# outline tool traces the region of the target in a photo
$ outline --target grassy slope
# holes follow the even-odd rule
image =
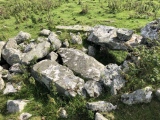
[[[34,83],[30,80],[19,77],[18,78],[24,82],[24,86],[20,93],[18,93],[11,95],[4,96],[0,94],[0,120],[7,119],[11,118],[16,120],[19,113],[15,114],[8,114],[6,111],[6,101],[9,99],[19,99],[19,98],[32,100],[25,109],[24,111],[29,112],[33,115],[32,120],[40,120],[42,115],[48,120],[52,120],[57,119],[57,111],[59,107],[65,107],[69,115],[68,120],[88,120],[93,119],[93,114],[85,108],[86,100],[78,97],[74,99],[57,96],[52,94],[45,88],[38,83]],[[81,5],[77,5],[77,1],[72,1],[69,3],[63,3],[60,7],[54,8],[51,12],[53,23],[52,27],[54,31],[54,26],[59,25],[72,25],[76,24],[89,25],[93,26],[99,24],[132,29],[139,32],[140,28],[144,26],[148,22],[154,19],[154,17],[150,16],[146,19],[128,19],[129,15],[134,13],[134,11],[126,11],[118,12],[115,14],[111,14],[107,13],[107,3],[103,2],[106,0],[101,0],[101,3],[98,2],[98,0],[93,1],[89,0],[82,0],[84,6],[88,4],[88,13],[84,15],[80,15],[79,13],[82,9]],[[111,119],[120,120],[144,120],[142,119],[149,120],[160,120],[160,115],[159,111],[160,107],[159,101],[155,98],[153,100],[150,104],[143,104],[131,106],[124,105],[119,101],[119,97],[110,97],[107,92],[107,95],[102,96],[99,98],[93,99],[89,99],[89,101],[94,101],[99,99],[101,100],[112,101],[113,103],[118,105],[118,109],[113,112],[109,113],[104,113],[104,115]],[[28,32],[32,34],[33,38],[37,38],[39,30],[43,28],[48,28],[47,22],[46,20],[47,16],[45,11],[44,13],[39,11],[38,14],[34,14],[37,19],[41,17],[44,21],[36,24],[32,23],[31,19],[18,23],[20,24],[15,24],[16,20],[12,15],[9,19],[0,19],[0,40],[6,40],[11,37],[15,36],[20,30]],[[7,0],[0,0],[0,6],[4,2]],[[114,52],[115,56],[119,53]],[[117,59],[122,60],[118,56]],[[13,0],[8,0],[7,2],[9,2]],[[22,12],[22,16],[24,15]]]

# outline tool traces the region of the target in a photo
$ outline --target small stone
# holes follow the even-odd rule
[[[30,39],[31,37],[31,35],[30,34],[26,32],[20,31],[16,37],[15,38],[15,39],[17,42],[19,44],[25,41],[26,40]]]
[[[60,108],[58,111],[58,114],[60,118],[67,118],[68,115],[65,109],[64,108]]]
[[[33,114],[27,113],[22,113],[19,118],[21,120],[28,120],[32,115]]]
[[[44,30],[40,31],[40,35],[48,36],[49,35],[51,31],[46,29],[42,29]]]
[[[63,46],[67,48],[69,47],[69,43],[67,39],[63,42]]]
[[[23,100],[8,100],[7,103],[7,111],[10,113],[21,112],[23,110],[27,103]]]
[[[6,82],[6,87],[3,92],[3,94],[16,93],[18,91],[13,87],[12,83],[8,82],[7,84]]]
[[[0,90],[2,90],[5,86],[4,80],[1,78],[0,79]]]
[[[58,57],[58,54],[54,52],[53,52],[49,53],[49,55],[47,57],[49,60],[56,61]]]
[[[71,41],[73,44],[82,44],[82,39],[80,35],[78,35],[80,34],[76,35],[72,33],[70,33]]]
[[[88,101],[87,106],[87,108],[93,111],[106,112],[108,112],[116,109],[117,107],[117,105],[114,106],[114,105],[108,102],[104,101],[100,101],[96,102],[91,102],[89,103]]]
[[[97,112],[95,115],[95,120],[108,120],[108,119],[104,117],[104,116]]]
[[[17,63],[15,64],[14,64],[10,67],[9,71],[11,72],[18,73],[22,73],[21,66],[21,64]]]

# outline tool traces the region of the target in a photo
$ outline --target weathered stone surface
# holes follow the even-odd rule
[[[124,41],[128,41],[132,36],[133,32],[133,30],[129,30],[124,28],[119,28],[117,31],[117,36],[120,40]]]
[[[141,35],[145,38],[147,38],[153,40],[160,40],[160,33],[159,35],[160,28],[159,23],[160,25],[160,19],[158,19],[149,23],[143,28],[141,30]]]
[[[65,94],[65,95],[76,96],[77,93],[81,95],[83,94],[83,89],[82,91],[84,84],[84,80],[78,77],[74,76],[73,72],[69,69],[66,67],[61,65],[54,61],[48,60],[44,60],[34,65],[32,71],[32,76],[38,81],[46,85],[48,89],[51,89],[52,86],[55,86],[57,88],[57,92]]]
[[[6,43],[5,41],[0,41],[0,62],[1,60],[1,56],[2,50],[4,46]]]
[[[88,101],[87,106],[87,108],[93,111],[106,112],[111,111],[116,109],[117,108],[116,104],[115,106],[108,102],[104,101],[99,101],[97,102],[91,102],[89,103]]]
[[[155,93],[155,94],[160,101],[160,88],[158,88]]]
[[[100,83],[96,81],[90,80],[91,81],[87,81],[84,86],[85,89],[90,97],[98,97],[102,92],[102,88]]]
[[[61,118],[67,118],[68,116],[68,115],[65,109],[64,108],[60,108],[58,111],[58,116]]]
[[[96,51],[95,47],[91,46],[88,46],[88,55],[95,57],[94,56],[96,55]]]
[[[27,104],[24,100],[8,100],[7,103],[7,111],[10,113],[21,112]]]
[[[62,58],[63,62],[63,64],[67,66],[68,68],[72,70],[76,73],[80,75],[80,76],[89,80],[94,80],[98,81],[100,79],[101,75],[104,70],[105,67],[95,59],[93,57],[89,56],[81,51],[76,49],[70,48],[60,48],[58,52]]]
[[[31,61],[36,58],[36,59],[40,59],[46,56],[49,52],[50,47],[50,43],[46,41],[44,41],[38,44],[37,45],[36,47],[27,53],[26,53],[22,59],[22,63],[26,64],[30,64]]]
[[[13,64],[9,69],[10,72],[18,73],[22,73],[23,72],[21,68],[21,64],[17,63],[15,64]]]
[[[95,120],[108,120],[108,119],[104,117],[104,116],[97,112],[95,115]]]
[[[5,86],[4,80],[0,77],[0,90],[2,90]]]
[[[18,46],[15,40],[16,39],[11,38],[10,40],[9,38],[9,42],[8,40],[2,51],[2,55],[5,60],[6,60],[8,64],[12,65],[16,63],[20,63],[21,61],[22,54],[20,50],[18,50]]]
[[[88,38],[88,41],[90,41],[96,44],[105,46],[111,48],[109,49],[125,50],[140,43],[141,39],[142,40],[140,36],[134,34],[134,36],[132,35],[134,33],[130,32],[133,33],[131,34],[125,33],[125,31],[122,32],[122,29],[119,29],[114,27],[108,26],[98,25],[97,27],[96,25]],[[120,30],[119,31],[119,32],[116,31]],[[118,37],[117,35],[118,33]]]
[[[57,57],[58,59],[58,54],[54,52],[52,52],[48,54],[47,57],[49,60],[56,61]]]
[[[36,44],[32,42],[31,43],[27,45],[24,47],[24,51],[22,52],[26,53],[30,51],[36,47]]]
[[[130,105],[140,103],[147,103],[151,102],[152,96],[152,88],[150,87],[145,87],[147,88],[137,90],[131,93],[126,93],[121,96],[121,99],[123,103]]]
[[[59,40],[57,35],[53,32],[52,31],[48,37],[49,41],[51,42],[52,46],[54,49],[54,50],[58,50],[62,45],[61,41]]]
[[[81,34],[77,34],[77,35],[73,33],[70,33],[71,40],[72,44],[82,44],[82,39],[80,35]]]
[[[42,29],[44,30],[40,31],[40,35],[49,36],[49,35],[51,31],[46,29]]]
[[[56,26],[56,29],[68,30],[75,31],[87,31],[85,32],[90,31],[93,29],[93,28],[89,26],[73,25],[75,26]]]
[[[112,95],[116,95],[118,90],[119,90],[125,85],[125,81],[121,75],[121,67],[116,64],[110,64],[106,66],[105,72],[104,76],[102,76],[101,80],[106,87],[110,87],[111,89],[111,93]]]
[[[13,87],[12,83],[8,82],[7,84],[6,82],[6,87],[3,92],[3,94],[16,93],[18,91]]]
[[[23,113],[21,114],[20,115],[19,119],[22,120],[27,120],[33,115],[29,113]]]
[[[25,41],[26,40],[30,39],[31,37],[31,35],[30,34],[26,32],[20,31],[16,37],[15,38],[16,42],[19,44]]]

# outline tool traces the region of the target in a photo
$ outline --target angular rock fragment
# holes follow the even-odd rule
[[[4,46],[6,43],[5,41],[0,41],[0,62],[1,60],[1,56],[2,50]]]
[[[68,115],[65,109],[64,108],[60,108],[58,111],[58,116],[61,118],[67,118],[68,116]]]
[[[5,86],[4,80],[1,78],[0,79],[0,90],[2,90]]]
[[[96,81],[90,80],[91,81],[87,81],[84,86],[84,88],[87,92],[90,97],[98,97],[102,92],[102,88],[100,83]]]
[[[125,81],[121,74],[121,67],[116,64],[109,64],[108,66],[107,64],[105,71],[104,76],[102,76],[101,80],[103,84],[107,87],[111,88],[111,93],[112,95],[116,95],[118,90],[119,90],[125,85]]]
[[[123,103],[130,105],[140,103],[147,103],[151,102],[152,96],[152,88],[150,87],[145,87],[147,88],[137,90],[131,93],[126,93],[121,96],[121,99]]]
[[[52,52],[48,54],[47,57],[49,60],[56,61],[57,57],[58,59],[58,54],[54,52]]]
[[[27,113],[22,113],[19,118],[21,120],[28,120],[32,115],[33,114]]]
[[[44,30],[40,31],[40,35],[48,36],[49,35],[51,31],[46,29],[42,29]]]
[[[117,36],[120,40],[124,41],[128,41],[132,36],[133,32],[134,31],[123,28],[119,28],[117,31]]]
[[[83,92],[84,80],[80,78],[75,76],[71,70],[66,67],[61,65],[54,61],[48,60],[43,60],[33,66],[32,72],[32,76],[38,81],[42,83],[47,86],[47,87],[50,91],[52,88],[52,87],[56,87],[57,91],[58,92],[67,95],[75,97],[77,93],[78,94],[83,95]]]
[[[73,44],[82,44],[82,39],[80,35],[78,35],[80,34],[76,35],[72,33],[70,33],[71,41]]]
[[[59,40],[57,35],[53,32],[52,31],[48,37],[48,40],[51,42],[52,46],[52,47],[54,50],[58,50],[62,45],[61,41]]]
[[[108,112],[116,109],[117,107],[117,105],[114,106],[114,105],[108,102],[104,101],[100,101],[96,102],[88,102],[87,104],[87,108],[93,111],[106,112]]]
[[[102,64],[92,57],[79,50],[71,48],[60,48],[58,52],[62,58],[63,62],[63,64],[67,66],[68,68],[72,70],[77,74],[81,76],[83,78],[90,80],[96,80],[96,81],[100,80],[101,75],[102,75],[105,68],[103,64]]]
[[[30,34],[26,32],[20,31],[16,37],[15,38],[16,42],[19,44],[25,41],[26,40],[30,39],[31,37],[31,35]]]
[[[21,64],[17,63],[15,64],[13,64],[9,69],[10,72],[17,73],[22,73],[23,72],[21,68]]]
[[[16,93],[17,91],[12,84],[13,83],[8,82],[7,84],[6,82],[6,87],[3,92],[3,94]]]

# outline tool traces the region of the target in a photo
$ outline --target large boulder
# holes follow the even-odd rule
[[[26,64],[30,64],[31,61],[36,58],[36,59],[40,59],[46,56],[49,52],[50,47],[50,43],[46,41],[44,41],[40,43],[36,45],[37,46],[23,56],[22,61],[22,63]]]
[[[3,58],[7,61],[8,64],[12,65],[16,63],[20,63],[21,61],[22,56],[23,56],[22,52],[18,49],[18,47],[17,43],[15,39],[11,38],[12,39],[9,39],[3,48],[2,53]]]
[[[97,27],[96,25],[88,38],[88,41],[90,41],[96,44],[100,45],[105,46],[111,49],[124,50],[129,49],[133,45],[137,44],[136,45],[140,43],[138,37],[136,37],[132,38],[133,31],[125,29],[119,29],[114,27],[108,26],[98,25]],[[141,42],[141,39],[140,40]]]
[[[95,120],[108,120],[108,119],[104,117],[104,116],[97,112],[95,115]]]
[[[100,83],[96,81],[90,80],[86,82],[84,86],[85,89],[90,97],[98,97],[102,92],[102,88]]]
[[[83,92],[84,80],[78,77],[76,77],[70,69],[57,63],[57,62],[49,60],[43,60],[33,66],[32,72],[32,76],[38,81],[46,85],[49,90],[53,88],[51,87],[56,87],[57,91],[58,92],[67,95],[72,96],[76,96],[77,93],[81,95],[83,94]]]
[[[55,50],[58,50],[62,45],[61,41],[59,40],[57,35],[53,32],[52,31],[48,37],[49,42],[52,44],[52,48]]]
[[[20,31],[16,37],[15,38],[16,42],[19,44],[25,41],[26,40],[30,39],[31,37],[31,35],[30,34],[26,32]]]
[[[105,73],[102,77],[101,80],[104,85],[105,86],[110,88],[111,89],[111,93],[112,95],[116,95],[118,90],[119,90],[125,85],[125,81],[121,74],[122,70],[121,71],[121,67],[116,64],[110,64],[106,66]]]
[[[121,99],[123,103],[130,105],[138,103],[147,103],[151,102],[152,96],[152,88],[150,87],[145,87],[147,88],[137,90],[131,93],[126,93],[121,96]]]
[[[11,113],[21,112],[27,104],[28,103],[24,100],[8,100],[7,103],[7,110],[10,114]]]
[[[144,38],[154,40],[160,40],[160,33],[159,35],[160,28],[159,23],[160,25],[160,19],[158,19],[149,23],[143,28],[141,30],[141,34]]]
[[[100,101],[96,102],[88,102],[87,104],[87,108],[93,111],[106,112],[108,112],[116,109],[117,107],[117,105],[114,106],[114,105],[108,102],[104,101]]]
[[[83,78],[90,80],[96,80],[96,81],[100,80],[100,78],[103,73],[105,67],[95,59],[93,57],[89,56],[83,52],[79,50],[71,48],[60,48],[58,52],[62,58],[63,62],[63,64],[67,66],[68,68],[72,70],[77,74],[81,76]]]

